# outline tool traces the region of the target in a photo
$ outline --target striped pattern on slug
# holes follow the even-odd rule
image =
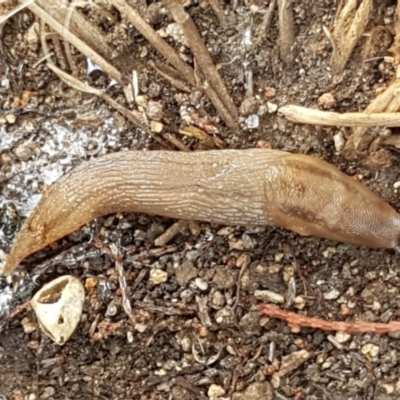
[[[44,192],[41,200],[18,234],[0,274],[9,274],[27,256],[75,230],[97,217],[117,212],[140,212],[187,220],[195,220],[228,225],[273,225],[292,230],[302,235],[317,236],[338,241],[373,247],[393,248],[397,245],[400,229],[400,216],[392,207],[365,186],[344,174],[330,164],[310,156],[265,149],[225,150],[189,153],[161,151],[142,152],[130,151],[111,154],[86,162],[65,175],[50,188]]]

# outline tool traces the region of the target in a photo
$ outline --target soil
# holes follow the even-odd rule
[[[183,230],[164,246],[155,247],[154,240],[176,221],[155,216],[133,214],[101,217],[45,250],[29,257],[12,277],[0,281],[0,399],[251,399],[394,399],[400,397],[400,335],[350,334],[291,328],[285,322],[259,314],[255,307],[263,296],[273,297],[282,308],[329,320],[386,322],[400,319],[399,255],[393,250],[376,250],[313,238],[306,238],[278,228],[223,227],[200,223]],[[330,64],[332,46],[322,27],[331,27],[339,2],[331,0],[293,1],[296,43],[291,64],[281,61],[278,44],[278,10],[264,33],[258,30],[270,2],[235,2],[222,5],[226,20],[223,25],[206,2],[192,1],[187,7],[240,113],[240,131],[234,132],[225,127],[208,99],[201,92],[185,93],[173,87],[150,67],[150,61],[163,62],[161,55],[110,5],[96,2],[78,2],[86,16],[100,27],[114,53],[108,59],[128,77],[137,71],[140,93],[152,108],[129,103],[120,85],[112,85],[101,69],[88,70],[87,60],[72,47],[72,55],[78,79],[102,90],[129,109],[148,114],[193,151],[203,147],[196,138],[176,134],[201,105],[212,120],[214,138],[224,148],[248,148],[263,146],[320,157],[360,180],[400,210],[397,186],[400,156],[395,148],[385,148],[386,166],[374,164],[365,153],[350,162],[336,150],[333,138],[340,130],[346,138],[350,130],[335,128],[291,124],[275,110],[288,103],[339,111],[362,111],[391,80],[396,72],[388,50],[393,39],[396,1],[376,1],[367,32],[353,52],[342,76],[332,76]],[[40,61],[43,56],[39,33],[40,21],[26,9],[8,20],[1,30],[0,57],[0,250],[7,252],[23,219],[30,213],[44,188],[85,159],[128,149],[150,150],[163,148],[153,137],[142,132],[97,97],[70,88]],[[71,339],[63,346],[56,345],[41,332],[32,309],[23,306],[43,284],[66,273],[79,277],[87,289],[82,319]],[[98,235],[104,244],[117,243],[123,254],[128,293],[137,323],[133,325],[125,314],[114,260],[97,247],[93,235]],[[167,11],[154,2],[148,16],[155,30],[166,29],[173,21]],[[48,39],[49,50],[60,69],[68,69],[61,41]],[[192,54],[176,33],[165,39],[193,66]],[[253,77],[253,90],[245,85],[250,70]],[[10,0],[5,9],[10,9],[17,3]]]

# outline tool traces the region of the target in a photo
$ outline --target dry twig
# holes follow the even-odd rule
[[[351,54],[359,39],[364,32],[364,30],[369,20],[373,5],[373,0],[363,0],[355,13],[358,1],[356,0],[349,0],[341,3],[344,5],[339,11],[334,22],[333,29],[331,33],[331,38],[333,42],[333,51],[331,59],[331,63],[334,74],[340,74],[342,73]]]
[[[375,98],[364,111],[364,114],[369,115],[371,114],[382,113],[381,115],[388,115],[385,113],[396,113],[400,107],[400,97],[399,93],[400,89],[400,79],[396,79],[386,90]],[[372,141],[374,139],[373,136],[367,134],[368,128],[364,127],[356,127],[347,141],[342,151],[346,158],[353,159],[357,157],[359,153],[365,151]]]
[[[294,24],[293,17],[292,0],[278,0],[279,18],[279,38],[280,54],[281,58],[284,62],[289,63],[293,61],[293,47],[295,43]]]
[[[369,332],[381,334],[396,332],[400,331],[400,321],[392,321],[388,323],[362,322],[329,321],[319,318],[309,317],[292,312],[290,312],[268,304],[263,304],[258,307],[259,311],[272,317],[284,320],[290,325],[298,327],[309,327],[326,331],[341,331],[351,333],[364,333]]]
[[[15,7],[5,14],[1,16],[0,17],[0,26],[4,23],[10,18],[35,1],[36,0],[28,0],[24,1]]]
[[[132,24],[149,42],[155,48],[167,59],[167,61],[181,73],[184,79],[193,86],[197,88],[194,71],[190,66],[181,60],[179,56],[170,45],[161,38],[139,15],[134,9],[126,4],[124,0],[112,0],[112,4],[116,7],[123,16],[129,20]],[[235,129],[237,128],[237,123],[221,100],[214,88],[208,85],[208,86],[198,88],[199,90],[203,90],[209,98],[228,127]]]
[[[333,112],[324,111],[293,105],[288,105],[279,109],[279,112],[292,122],[316,125],[331,126],[358,127],[395,127],[400,126],[400,112],[382,113],[346,113],[342,114]]]
[[[237,110],[225,85],[217,70],[205,45],[193,21],[188,13],[187,14],[182,5],[175,0],[163,0],[163,4],[167,7],[175,21],[180,25],[185,35],[185,37],[191,49],[202,72],[205,76],[207,80],[219,95],[225,107],[226,107],[233,118],[237,118]]]
[[[208,0],[208,1],[210,5],[217,17],[221,25],[225,25],[226,23],[226,19],[222,8],[220,4],[219,0]]]
[[[179,233],[186,228],[186,227],[188,223],[189,222],[181,220],[176,222],[168,228],[168,229],[155,239],[154,244],[161,247],[166,245],[173,238]]]
[[[77,90],[88,93],[93,94],[101,98],[107,102],[111,106],[136,126],[147,134],[151,136],[160,144],[167,149],[171,147],[159,136],[154,134],[135,117],[132,112],[127,109],[121,105],[105,93],[97,89],[83,83],[77,79],[66,73],[54,65],[48,62],[47,67],[59,76],[59,78],[63,80],[63,82]]]
[[[46,12],[61,24],[67,27],[70,31],[98,53],[105,57],[110,57],[114,50],[106,43],[105,35],[101,32],[100,28],[88,20],[80,11],[73,7],[69,8],[66,6],[60,6],[60,0],[36,0],[37,5],[46,10]],[[67,19],[69,19],[69,24],[64,24]],[[67,14],[71,14],[69,18]]]
[[[104,72],[108,74],[109,76],[120,84],[123,85],[122,75],[115,67],[110,64],[102,57],[94,51],[91,48],[69,31],[67,30],[57,21],[43,9],[36,4],[30,4],[28,7],[30,10],[61,35],[64,39],[68,41],[86,56],[102,68]]]
[[[258,37],[257,42],[260,43],[264,37],[265,34],[267,30],[271,23],[273,14],[276,4],[276,0],[271,0],[267,10],[263,18],[263,20],[259,28],[258,33]]]

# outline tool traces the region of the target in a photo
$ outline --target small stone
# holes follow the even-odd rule
[[[16,122],[16,118],[15,114],[10,113],[5,116],[6,122],[10,124],[14,124]]]
[[[260,119],[258,115],[256,114],[252,114],[246,118],[245,123],[246,127],[249,129],[254,129],[259,127]]]
[[[331,362],[327,361],[328,362],[324,362],[321,366],[322,369],[328,369],[332,366]]]
[[[207,393],[209,397],[210,400],[219,400],[217,399],[225,394],[225,390],[220,386],[215,384],[212,384],[209,388],[208,392]]]
[[[175,272],[176,278],[177,281],[180,286],[186,286],[189,282],[191,280],[197,277],[198,271],[196,267],[194,266],[192,262],[186,261],[177,268]]]
[[[146,113],[148,117],[152,120],[159,121],[164,117],[163,106],[160,102],[154,101],[149,101],[147,106],[146,109]]]
[[[394,390],[395,389],[393,384],[382,384],[382,388],[386,391],[387,394],[393,394]]]
[[[92,289],[96,287],[98,283],[98,278],[94,277],[90,277],[85,280],[85,288],[88,290]]]
[[[196,278],[195,281],[196,286],[201,290],[204,291],[208,289],[208,283],[201,278]]]
[[[139,95],[137,96],[136,96],[135,100],[137,105],[143,107],[145,107],[147,104],[147,97],[143,95]]]
[[[327,300],[332,300],[336,299],[340,296],[340,292],[336,289],[335,288],[327,292],[326,291],[323,295],[323,298]]]
[[[25,333],[28,334],[29,334],[37,330],[38,326],[38,324],[30,320],[30,319],[26,317],[21,320],[21,324]]]
[[[150,128],[151,132],[157,133],[161,133],[163,129],[163,125],[162,123],[157,121],[151,120],[150,123]]]
[[[34,143],[25,142],[20,145],[13,150],[13,152],[18,159],[22,161],[26,161],[30,159],[35,152],[36,146]]]
[[[127,342],[131,344],[131,342],[132,344],[134,340],[134,336],[132,331],[128,331],[127,334]]]
[[[369,354],[373,346],[371,343],[368,343],[364,345],[361,348],[361,352],[364,356],[365,355]]]
[[[351,335],[346,332],[344,332],[338,331],[335,336],[336,341],[341,344],[348,342],[351,338]]]
[[[328,92],[329,93],[325,93],[320,96],[317,101],[318,106],[325,108],[331,108],[335,106],[336,102],[335,98],[334,98],[333,94]]]
[[[380,347],[375,345],[372,345],[371,349],[370,349],[369,353],[371,357],[376,357],[378,356],[380,351]]]
[[[215,274],[213,279],[213,283],[215,283],[218,289],[228,289],[234,286],[235,286],[237,279],[238,275],[238,271],[237,270],[233,270],[226,267],[216,268]]]
[[[267,103],[267,108],[269,113],[272,114],[270,113],[275,113],[277,111],[278,107],[278,105],[274,103],[268,102]]]
[[[306,301],[304,297],[302,296],[296,296],[293,300],[294,307],[300,310],[301,310],[305,307],[306,303]]]
[[[254,296],[255,294],[256,299],[265,302],[269,302],[279,304],[284,303],[285,300],[283,296],[277,293],[267,290],[256,290]]]
[[[212,306],[215,308],[222,308],[225,304],[225,296],[219,291],[215,291],[212,296]]]
[[[329,258],[331,255],[336,253],[336,248],[334,247],[328,247],[327,249],[326,247],[326,251],[325,249],[322,254],[325,258]]]
[[[260,104],[258,99],[254,97],[249,97],[242,102],[239,109],[240,114],[244,116],[248,116],[251,114],[256,114],[258,110]]]
[[[274,389],[278,389],[280,386],[280,380],[281,382],[280,376],[276,373],[274,373],[271,378],[271,384]]]
[[[273,388],[269,382],[253,382],[243,391],[239,393],[233,393],[232,400],[273,400]]]
[[[338,133],[333,136],[334,143],[335,149],[337,153],[340,153],[343,148],[344,148],[345,142],[344,136],[342,131],[339,131]]]
[[[266,99],[268,99],[272,98],[276,96],[276,89],[273,87],[265,87],[264,90],[264,95]]]
[[[135,323],[134,329],[140,333],[141,333],[145,332],[148,327],[149,326],[143,323],[137,323],[136,325]]]
[[[43,392],[40,397],[41,400],[44,400],[49,398],[55,394],[55,389],[53,387],[49,386],[45,388],[44,388]]]
[[[166,282],[168,278],[168,276],[167,272],[159,269],[153,268],[150,271],[150,275],[149,280],[152,284],[157,285]]]

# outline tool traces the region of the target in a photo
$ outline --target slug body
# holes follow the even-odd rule
[[[400,232],[400,215],[387,203],[363,185],[344,174],[330,164],[310,156],[265,149],[196,152],[191,153],[160,151],[145,152],[131,151],[110,154],[84,163],[65,175],[44,193],[39,203],[18,234],[0,274],[9,274],[27,256],[75,230],[97,217],[117,212],[140,212],[187,220],[196,220],[220,224],[249,226],[266,225],[279,226],[307,236],[317,236],[338,241],[373,247],[392,248],[397,245]]]

